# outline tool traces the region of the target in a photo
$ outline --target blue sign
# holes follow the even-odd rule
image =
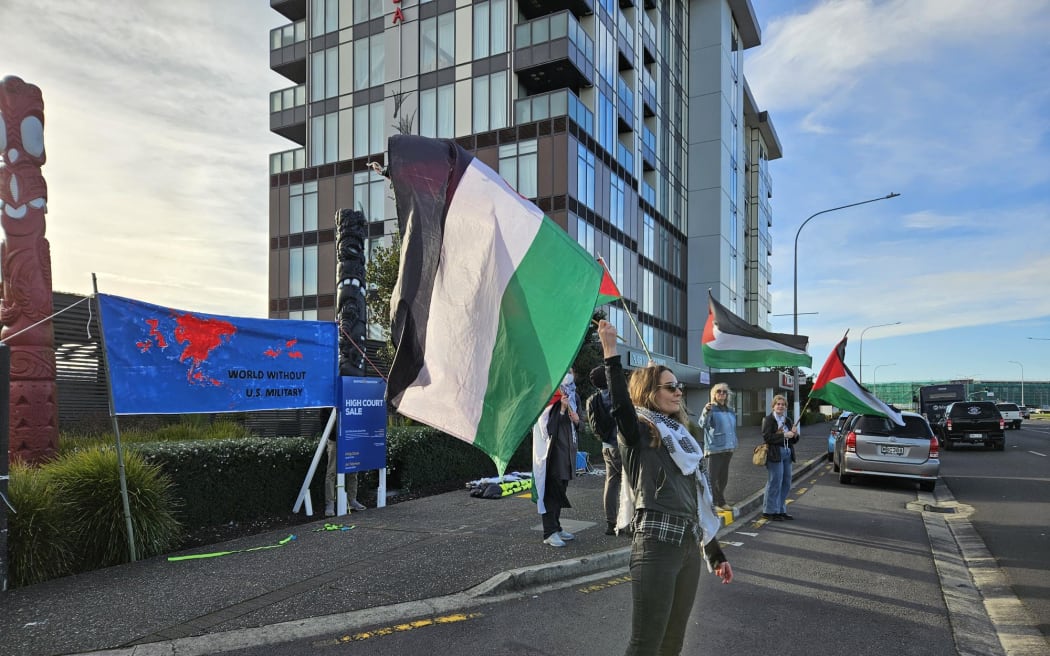
[[[382,469],[386,467],[386,433],[387,417],[385,397],[386,386],[382,378],[342,377],[342,393],[338,427],[337,456],[337,472],[349,473]]]
[[[337,325],[333,322],[243,318],[187,312],[111,295],[98,295],[115,414],[160,414],[234,412],[334,406],[337,396],[337,370],[338,346]]]

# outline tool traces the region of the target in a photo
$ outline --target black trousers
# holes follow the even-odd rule
[[[560,516],[563,508],[572,506],[568,503],[566,492],[568,481],[550,477],[546,478],[544,496],[543,500],[546,512],[542,516],[543,534],[544,540],[554,533],[561,532]]]
[[[680,653],[699,581],[702,559],[699,545],[687,536],[680,546],[666,543],[635,533],[630,561],[633,606],[631,635],[625,656],[676,656]]]

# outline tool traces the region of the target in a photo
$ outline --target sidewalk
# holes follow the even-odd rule
[[[393,623],[432,612],[427,600],[455,595],[493,595],[625,566],[630,552],[626,538],[606,535],[602,499],[603,476],[585,473],[570,483],[568,495],[573,507],[563,513],[563,527],[578,536],[562,550],[543,545],[539,516],[527,495],[491,500],[472,498],[465,489],[336,518],[352,530],[320,531],[325,518],[296,527],[295,539],[274,548],[204,559],[169,562],[166,556],[90,572],[0,593],[0,653],[39,656],[112,649],[114,654],[218,653],[221,645],[249,646],[263,634],[308,636],[310,618],[339,614],[344,628]],[[744,427],[740,432],[741,443],[732,461],[727,497],[735,507],[735,522],[760,509],[766,468],[751,465],[751,450],[760,442],[758,427]],[[826,449],[827,424],[804,428],[795,469],[795,481],[820,463]],[[169,555],[183,555],[239,550],[278,544],[288,532],[271,532]]]

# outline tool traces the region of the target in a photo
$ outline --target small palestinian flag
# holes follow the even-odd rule
[[[389,139],[389,173],[394,191],[402,245],[399,277],[391,298],[392,340],[397,347],[388,378],[387,399],[401,414],[434,427],[480,448],[492,458],[502,476],[512,455],[558,387],[585,337],[602,281],[602,267],[578,243],[534,205],[515,192],[498,174],[452,141],[397,134]]]
[[[825,362],[809,394],[810,398],[821,399],[841,409],[862,414],[886,417],[899,425],[905,425],[900,413],[876,397],[859,383],[845,364],[845,350],[848,336],[844,336]]]
[[[598,262],[602,265],[603,274],[595,306],[619,300],[622,296],[612,277],[604,260],[602,257],[598,257]]]
[[[812,365],[812,358],[807,352],[808,336],[769,332],[745,322],[713,299],[709,290],[709,315],[703,332],[702,347],[704,362],[708,367],[718,369],[736,369],[781,366],[808,367]]]

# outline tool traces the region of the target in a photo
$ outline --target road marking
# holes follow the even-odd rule
[[[757,537],[759,533],[752,532],[748,532],[738,531],[735,533],[742,535],[750,537]]]
[[[587,594],[600,591],[620,584],[629,582],[632,580],[630,575],[626,575],[584,587],[578,590],[579,593]]]
[[[1043,454],[1038,452],[1032,451],[1028,451],[1029,453],[1042,457],[1047,457],[1046,454]]]
[[[460,622],[481,617],[482,613],[458,613],[432,618],[428,618],[359,633],[347,635],[331,640],[314,642],[313,646],[331,646],[362,641],[417,629]]]

